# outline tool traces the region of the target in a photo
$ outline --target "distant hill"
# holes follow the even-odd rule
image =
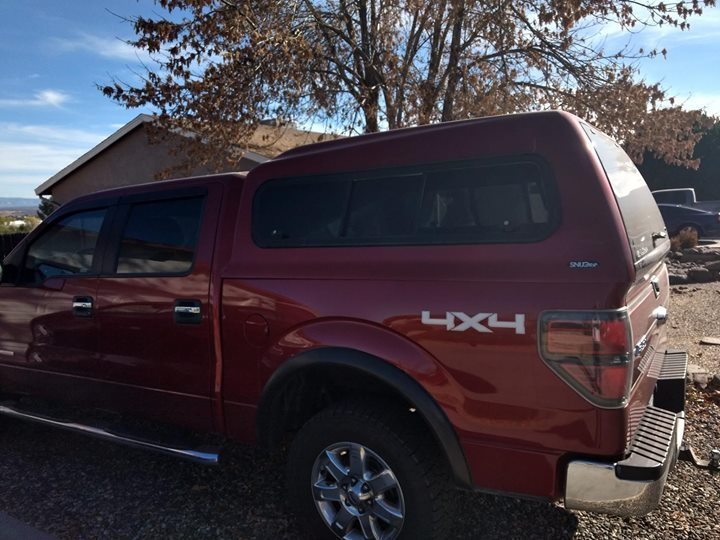
[[[36,208],[39,203],[39,199],[27,198],[20,198],[4,197],[0,197],[0,210],[9,211],[20,209]]]

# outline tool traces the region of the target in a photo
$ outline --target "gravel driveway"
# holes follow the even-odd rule
[[[720,373],[720,346],[701,345],[699,340],[703,337],[720,337],[720,282],[673,286],[669,310],[668,322],[670,339],[673,347],[686,349],[690,354],[691,362],[698,364],[705,368],[711,373]]]
[[[187,538],[302,539],[283,502],[283,464],[250,447],[230,446],[226,463],[215,469],[21,422],[2,419],[0,449],[0,510],[30,525],[64,539],[95,538]],[[703,471],[681,461],[670,476],[660,510],[642,518],[620,518],[569,511],[555,505],[461,492],[455,497],[458,519],[448,537],[460,539],[530,538],[562,539],[569,538],[600,540],[607,538],[720,539],[720,474]],[[720,372],[720,347],[710,348],[697,345],[700,336],[720,334],[715,318],[720,312],[720,284],[693,287],[672,297],[671,342],[703,354],[697,361],[713,372]],[[720,391],[691,389],[689,395],[687,439],[702,452],[720,444]]]

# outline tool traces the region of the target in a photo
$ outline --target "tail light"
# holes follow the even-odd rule
[[[586,399],[597,406],[611,408],[624,406],[627,402],[632,376],[632,336],[627,311],[583,311],[547,312],[543,314],[540,321],[539,336],[541,356],[548,366],[562,379]]]

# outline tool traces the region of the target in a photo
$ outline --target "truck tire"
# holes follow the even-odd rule
[[[436,540],[445,536],[448,513],[449,476],[447,465],[436,449],[421,420],[411,412],[395,403],[381,402],[348,401],[331,406],[310,419],[298,432],[289,451],[287,472],[289,499],[297,515],[314,539],[335,539],[339,538]]]

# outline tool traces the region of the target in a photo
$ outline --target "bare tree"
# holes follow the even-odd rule
[[[664,56],[666,51],[623,49],[608,51],[597,35],[607,28],[636,32],[646,26],[671,25],[687,31],[690,17],[701,15],[703,7],[714,5],[714,0],[675,3],[599,0],[289,0],[156,0],[169,17],[132,19],[137,38],[130,43],[152,54],[157,64],[145,68],[142,85],[117,82],[101,88],[106,95],[128,107],[150,106],[157,109],[160,132],[179,129],[197,135],[183,150],[196,165],[223,166],[238,157],[236,152],[217,153],[216,148],[241,149],[264,117],[284,117],[325,122],[342,132],[371,132],[439,121],[559,107],[581,115],[622,141],[637,162],[647,150],[671,164],[697,166],[691,153],[708,121],[700,111],[683,111],[659,84],[643,81],[637,67],[638,58]]]

